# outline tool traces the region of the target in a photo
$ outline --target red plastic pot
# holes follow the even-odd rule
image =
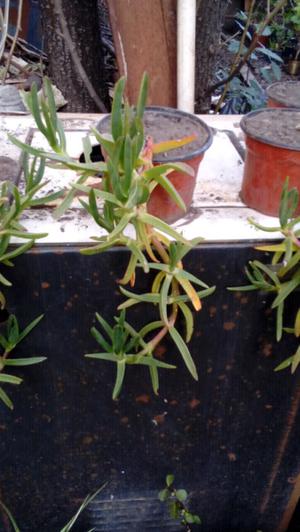
[[[165,107],[148,107],[145,111],[144,119],[145,125],[145,134],[153,137],[154,143],[170,140],[179,139],[195,133],[198,137],[195,141],[175,150],[160,154],[154,155],[154,164],[159,164],[173,162],[183,162],[194,168],[194,177],[182,172],[174,171],[168,174],[168,178],[172,183],[182,198],[188,210],[191,205],[197,177],[198,169],[205,152],[212,143],[212,133],[208,126],[196,116],[176,109]],[[178,207],[162,187],[158,185],[153,191],[149,200],[147,208],[149,213],[156,216],[169,223],[176,221],[184,215],[183,211]],[[106,116],[97,126],[100,132],[108,132],[110,121],[110,116]]]
[[[300,123],[300,113],[292,109],[265,109],[254,111],[243,117],[240,125],[246,136],[246,155],[241,193],[241,197],[246,205],[267,215],[278,216],[281,193],[286,177],[289,177],[289,186],[298,188],[300,193],[300,133],[295,126]],[[293,134],[293,139],[285,143],[274,140],[274,133],[282,128],[287,137]],[[300,214],[300,208],[297,213]]]
[[[277,82],[270,85],[266,90],[268,98],[267,106],[271,108],[296,108],[300,109],[300,81],[285,81],[281,82]]]

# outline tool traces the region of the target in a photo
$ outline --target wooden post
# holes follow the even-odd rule
[[[148,101],[148,105],[163,105],[176,107],[176,0],[110,0],[108,4],[120,76],[125,74],[127,78],[127,93],[130,103],[134,103],[137,97],[139,86],[143,72],[147,71],[150,78],[150,87]]]

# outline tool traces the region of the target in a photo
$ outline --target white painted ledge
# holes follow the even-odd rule
[[[206,153],[199,170],[193,204],[189,212],[173,226],[189,239],[199,236],[210,242],[233,242],[265,240],[280,237],[280,234],[258,231],[249,224],[248,218],[252,217],[261,224],[271,226],[278,225],[277,219],[259,213],[246,207],[239,197],[243,171],[243,162],[225,130],[233,131],[241,143],[243,139],[239,126],[240,116],[221,116],[205,115],[200,117],[210,126],[218,130],[214,136],[213,144]],[[80,206],[76,199],[71,209],[59,220],[53,220],[51,208],[35,209],[25,213],[22,220],[23,225],[31,232],[45,232],[49,235],[38,244],[90,244],[90,237],[105,234],[94,222]],[[16,116],[0,115],[0,138],[1,154],[17,159],[19,150],[6,139],[8,132],[24,140],[30,127],[34,125],[30,116]],[[61,114],[67,133],[67,140],[70,154],[76,156],[82,152],[81,141],[90,127],[98,122],[102,115],[71,115]],[[75,176],[73,172],[48,169],[45,174],[45,179],[50,181],[42,193],[57,190],[73,181]],[[31,145],[48,147],[40,132],[35,132]]]

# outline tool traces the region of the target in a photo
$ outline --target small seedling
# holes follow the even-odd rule
[[[201,520],[199,516],[190,512],[187,504],[188,498],[188,492],[184,489],[175,489],[174,484],[175,476],[169,473],[166,477],[166,485],[164,489],[159,492],[158,496],[160,501],[167,503],[169,510],[171,519],[179,520],[182,525],[183,525],[186,532],[191,532],[191,528],[190,525],[195,524],[201,525]]]

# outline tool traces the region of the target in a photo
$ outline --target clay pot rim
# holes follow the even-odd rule
[[[294,85],[298,84],[299,86],[299,91],[300,89],[300,81],[298,80],[288,80],[284,81],[278,81],[273,83],[266,88],[266,95],[274,101],[280,104],[285,105],[285,101],[284,100],[279,98],[272,94],[272,90],[277,87],[275,86],[281,85],[285,85],[290,84]],[[299,100],[299,105],[292,108],[295,109],[300,109],[300,102]]]
[[[245,134],[250,138],[273,147],[281,148],[292,151],[296,152],[300,152],[300,147],[291,146],[283,143],[276,142],[269,140],[258,133],[257,134],[249,133],[247,130],[247,120],[253,116],[263,112],[266,113],[277,113],[288,112],[293,113],[297,112],[297,109],[288,107],[290,108],[264,108],[253,111],[250,112],[241,119],[240,123],[240,127]]]
[[[194,158],[198,157],[204,153],[211,145],[213,141],[213,134],[211,130],[207,124],[196,115],[170,107],[156,106],[147,106],[145,109],[145,114],[148,111],[155,112],[159,112],[165,115],[184,117],[195,123],[196,126],[201,126],[204,130],[206,134],[206,137],[202,145],[196,149],[186,154],[178,156],[174,156],[170,155],[166,162],[166,158],[157,153],[154,157],[154,161],[157,163],[176,162],[184,162]],[[99,127],[102,122],[109,120],[110,114],[108,114],[100,120],[96,126],[96,129],[101,132]],[[170,150],[170,154],[172,153]]]

